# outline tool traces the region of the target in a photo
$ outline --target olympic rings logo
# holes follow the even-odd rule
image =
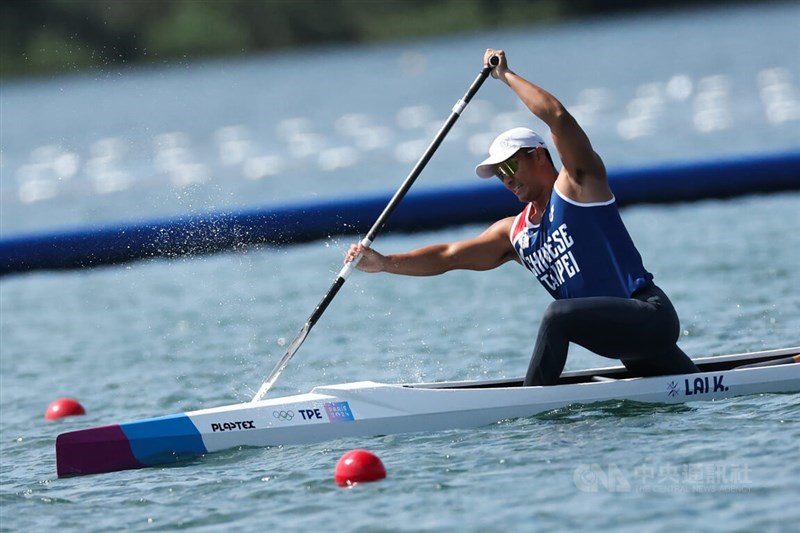
[[[293,419],[295,413],[291,410],[286,411],[273,411],[273,417],[279,420],[285,421],[289,421]]]

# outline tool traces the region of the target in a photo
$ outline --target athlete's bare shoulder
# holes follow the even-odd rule
[[[502,238],[508,240],[515,217],[514,216],[501,219],[491,225],[483,234],[490,234],[492,238]]]

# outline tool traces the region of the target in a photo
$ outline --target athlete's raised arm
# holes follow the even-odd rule
[[[488,49],[485,56],[498,56],[499,64],[492,70],[492,75],[506,84],[513,90],[528,109],[549,127],[556,149],[566,172],[566,177],[577,186],[577,193],[598,193],[602,196],[608,196],[607,177],[605,167],[599,155],[595,152],[587,135],[575,119],[555,96],[509,69],[504,51]],[[590,190],[580,191],[587,186]]]

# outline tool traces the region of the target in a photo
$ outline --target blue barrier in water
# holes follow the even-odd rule
[[[121,263],[138,259],[202,254],[266,244],[275,245],[306,242],[340,234],[364,234],[378,217],[392,195],[378,195],[254,209],[235,212],[215,213],[94,228],[86,228],[17,236],[0,240],[0,275],[36,270],[72,269]],[[664,165],[650,168],[625,169],[610,173],[609,179],[620,206],[642,203],[665,203],[800,189],[800,152],[716,161]],[[521,206],[495,179],[466,186],[410,192],[397,209],[386,227],[386,231],[407,232],[427,230],[448,226],[491,221],[520,212]]]

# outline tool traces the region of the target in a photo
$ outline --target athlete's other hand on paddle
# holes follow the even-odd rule
[[[495,50],[490,48],[486,50],[484,57],[484,64],[488,64],[492,57],[496,57],[497,65],[492,69],[491,74],[492,78],[503,80],[508,70],[508,66],[504,50]]]
[[[344,263],[346,264],[356,260],[360,253],[362,256],[357,265],[357,269],[366,272],[375,273],[384,271],[384,265],[386,262],[386,257],[376,251],[366,247],[359,243],[351,245],[345,257]]]

